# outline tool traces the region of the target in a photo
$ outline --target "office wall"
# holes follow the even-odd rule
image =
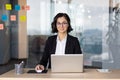
[[[19,46],[18,44],[19,51],[18,49],[19,54],[18,52],[19,55],[18,58],[27,58],[28,56],[28,51],[26,50],[28,50],[27,46],[28,48],[27,44],[28,40],[27,42],[27,20],[24,22],[20,21],[20,20],[19,18],[18,28],[19,26],[18,33],[18,40],[19,38],[18,42]],[[26,16],[26,19],[27,17],[26,13],[27,15],[27,11],[25,10],[20,10],[18,13],[18,17],[21,18],[19,17],[23,15]],[[26,1],[27,0],[18,0],[18,2],[20,5],[21,6],[25,6],[27,4]]]
[[[16,15],[16,21],[10,21],[10,50],[11,58],[17,58],[18,56],[18,52],[19,54],[18,49],[18,10],[17,12],[14,8],[16,4],[18,4],[18,0],[10,0],[10,4],[12,4],[12,8],[13,8],[10,12],[10,15]]]
[[[21,15],[22,16],[25,16],[26,18],[27,10],[23,10],[22,7],[22,6],[26,6],[26,0],[0,0],[0,24],[4,24],[4,29],[2,30],[0,30],[0,38],[1,36],[0,41],[0,63],[3,64],[1,63],[5,63],[11,58],[15,58],[17,59],[26,58],[28,57],[27,38],[27,20],[23,21],[20,20]],[[13,9],[10,10],[6,10],[6,9],[5,5],[7,4],[11,4],[11,8]],[[16,17],[16,21],[12,21],[9,19],[11,19],[10,17],[11,15],[15,15]],[[8,20],[2,21],[2,16],[4,13],[7,17],[7,19]],[[18,5],[16,4],[20,5],[21,9],[17,11],[15,9],[15,5]]]
[[[4,28],[3,31],[1,28],[0,33],[0,64],[4,64],[8,62],[10,58],[10,32],[9,28],[10,28],[9,24],[10,24],[9,20],[3,21],[2,16],[3,15],[9,16],[9,11],[5,10],[5,4],[10,2],[7,0],[0,0],[0,24],[3,24]]]
[[[23,1],[19,0],[10,0],[11,4],[12,4],[13,10],[11,10],[11,15],[16,15],[16,21],[12,22],[14,21],[11,21],[11,30],[10,28],[11,32],[11,58],[15,58],[19,59],[23,58],[27,58],[28,54],[27,56],[27,21],[22,21],[21,22],[20,17],[24,15],[25,17],[27,13],[27,11],[22,9],[23,8],[21,7],[26,5],[26,0],[21,0]],[[21,8],[21,9],[17,11],[14,9],[15,5],[16,5],[19,4]]]

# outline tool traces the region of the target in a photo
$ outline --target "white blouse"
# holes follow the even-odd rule
[[[66,44],[67,36],[62,40],[60,41],[59,37],[57,35],[57,39],[56,42],[57,40],[56,48],[55,55],[65,55],[65,50]]]

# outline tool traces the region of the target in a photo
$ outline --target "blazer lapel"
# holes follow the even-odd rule
[[[52,50],[52,54],[55,54],[56,46],[57,40],[56,42],[57,37],[56,35],[53,39],[53,43]]]
[[[70,41],[70,37],[71,36],[67,35],[67,38],[65,50],[65,54],[69,54],[69,49]]]

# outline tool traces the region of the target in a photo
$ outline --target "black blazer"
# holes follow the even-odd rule
[[[45,46],[44,52],[41,60],[39,63],[39,64],[44,65],[45,68],[49,60],[49,69],[51,66],[51,54],[55,54],[56,46],[57,40],[56,42],[57,36],[58,35],[53,35],[55,36],[50,36],[47,40]],[[82,52],[80,47],[79,42],[77,38],[70,35],[68,35],[67,38],[65,50],[65,54],[82,54]]]

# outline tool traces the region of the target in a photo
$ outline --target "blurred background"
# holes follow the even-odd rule
[[[34,68],[39,61],[40,61],[43,54],[45,43],[48,36],[53,35],[55,35],[51,33],[51,22],[53,21],[53,17],[59,12],[66,13],[70,16],[71,22],[71,23],[73,30],[70,34],[77,37],[79,40],[82,51],[84,55],[84,65],[85,67],[110,69],[119,69],[120,67],[120,58],[119,60],[120,52],[119,50],[120,46],[120,15],[120,0],[34,0],[4,0],[0,0],[0,16],[1,18],[4,13],[8,16],[12,15],[16,15],[16,21],[4,20],[0,19],[0,24],[4,24],[5,29],[1,30],[0,28],[0,67],[3,67],[9,64],[13,65],[14,63],[18,63],[23,60],[25,61],[25,67]],[[14,8],[11,10],[5,10],[5,4],[9,4],[8,3],[12,5],[12,7],[14,7],[19,4],[21,8],[17,10]],[[29,6],[28,10],[23,10],[22,6],[26,6],[27,5]],[[21,22],[20,17],[21,16],[25,16],[23,20]]]

